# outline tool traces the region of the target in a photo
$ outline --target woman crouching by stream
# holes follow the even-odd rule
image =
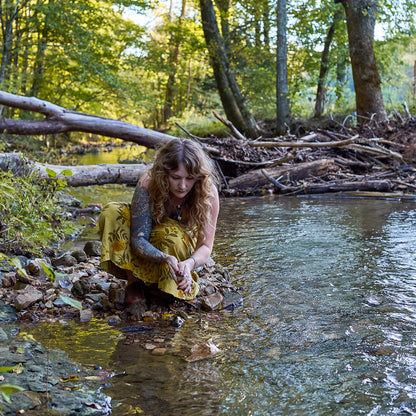
[[[148,172],[141,177],[134,192],[131,204],[112,202],[105,206],[99,218],[99,227],[102,244],[101,267],[108,272],[120,278],[127,279],[126,296],[125,302],[129,305],[144,299],[147,286],[156,287],[161,291],[180,299],[190,300],[195,298],[199,291],[198,276],[195,270],[206,262],[211,255],[219,209],[219,200],[217,188],[218,178],[212,161],[199,144],[188,139],[174,139],[156,152],[154,163]]]

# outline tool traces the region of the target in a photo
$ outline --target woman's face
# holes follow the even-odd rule
[[[181,163],[178,168],[178,169],[169,173],[168,176],[169,189],[170,193],[174,195],[176,198],[181,199],[185,198],[192,189],[197,180],[194,176],[190,175],[183,164]]]

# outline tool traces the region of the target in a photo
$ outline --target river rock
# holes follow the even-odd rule
[[[77,265],[77,259],[69,254],[67,253],[59,257],[52,259],[51,262],[52,266],[57,267],[62,266],[67,267],[74,266],[76,263]]]
[[[37,259],[30,260],[27,266],[27,269],[30,274],[30,275],[42,278],[47,280],[48,276],[44,269],[42,265],[42,263],[49,267],[50,267],[50,260],[46,258],[47,259],[35,258]]]
[[[18,310],[22,310],[27,308],[33,304],[43,299],[43,293],[36,289],[32,286],[28,285],[15,299],[14,303],[14,307]]]
[[[89,261],[88,260],[88,258],[84,250],[77,250],[71,253],[71,255],[75,258],[76,258],[78,263],[85,262]]]
[[[5,303],[4,301],[0,301],[0,323],[11,322],[16,320],[16,309],[10,305]]]
[[[6,332],[0,327],[0,343],[2,343],[8,340],[8,337]]]
[[[89,294],[91,287],[91,285],[88,279],[81,279],[79,280],[74,282],[71,291],[74,296],[83,298],[88,292]]]
[[[115,307],[113,308],[120,310],[124,309],[125,303],[125,290],[114,284],[112,284],[109,290],[109,294],[108,298],[110,303]]]
[[[167,348],[163,347],[157,347],[152,350],[151,354],[157,356],[162,356],[166,354],[167,350]]]
[[[202,305],[204,309],[212,311],[220,308],[224,300],[224,296],[219,292],[216,292],[208,296],[201,297],[200,299],[202,303]]]
[[[9,273],[5,273],[2,278],[2,286],[5,287],[13,287],[16,283],[17,280],[15,272],[7,272]]]
[[[89,309],[82,309],[80,313],[80,322],[83,323],[88,323],[93,317],[93,312]]]
[[[11,352],[9,347],[0,348],[1,365],[8,367],[23,364],[21,373],[7,372],[2,373],[3,380],[2,384],[8,384],[17,385],[25,390],[10,395],[10,402],[3,401],[1,405],[1,414],[8,415],[26,414],[35,415],[66,415],[89,416],[109,415],[111,413],[110,398],[100,392],[102,386],[99,382],[95,383],[90,381],[86,382],[87,379],[96,374],[95,370],[84,368],[79,365],[69,361],[67,354],[58,350],[52,350],[46,351],[41,344],[34,342],[24,342],[14,339],[8,341],[22,353]],[[47,403],[47,410],[44,404]]]
[[[90,241],[86,243],[84,247],[84,252],[89,256],[101,256],[101,251],[102,245],[100,241]]]

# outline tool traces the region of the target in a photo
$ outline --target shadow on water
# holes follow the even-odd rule
[[[215,259],[229,269],[236,285],[243,288],[244,306],[201,329],[192,318],[169,339],[169,353],[158,358],[134,344],[125,345],[122,338],[109,339],[108,349],[100,363],[120,374],[110,381],[103,391],[113,397],[114,415],[140,414],[151,415],[363,415],[416,414],[416,266],[416,217],[415,204],[387,200],[320,198],[268,198],[228,199],[222,201],[215,247]],[[211,339],[223,352],[211,359],[194,363],[184,362],[183,345],[191,345],[201,339]],[[73,357],[83,362],[92,360],[83,357],[82,348]],[[92,330],[99,337],[110,329],[100,327]],[[89,336],[87,350],[94,347],[94,340]]]

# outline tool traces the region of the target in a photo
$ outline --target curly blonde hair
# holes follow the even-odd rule
[[[149,175],[150,179],[148,189],[150,200],[150,206],[152,218],[156,224],[160,224],[168,217],[169,199],[169,188],[168,177],[169,173],[178,169],[180,164],[183,164],[188,173],[192,176],[197,179],[183,206],[181,222],[181,226],[190,231],[194,232],[198,237],[203,236],[204,225],[209,221],[211,208],[210,201],[213,190],[213,186],[218,186],[218,177],[217,172],[212,161],[205,152],[200,144],[189,139],[178,138],[172,140],[158,150],[156,154],[153,166],[149,171]]]

